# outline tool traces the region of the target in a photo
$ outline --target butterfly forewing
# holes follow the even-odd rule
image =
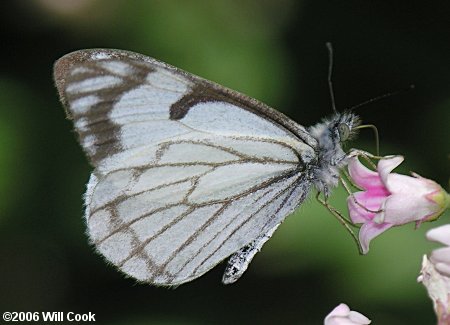
[[[115,50],[84,50],[65,55],[55,64],[55,78],[59,93],[78,134],[81,145],[95,168],[90,180],[85,198],[87,223],[89,235],[99,252],[123,271],[139,280],[162,285],[179,284],[196,278],[282,221],[304,198],[311,186],[303,171],[310,160],[315,158],[315,142],[303,128],[280,113],[250,98],[150,58],[134,53]]]

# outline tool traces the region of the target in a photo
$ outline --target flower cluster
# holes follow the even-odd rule
[[[380,159],[375,170],[371,170],[363,165],[358,158],[358,152],[349,158],[348,168],[350,179],[361,191],[351,194],[347,200],[351,221],[355,224],[361,224],[359,235],[359,243],[364,254],[368,253],[371,240],[391,227],[403,225],[414,221],[417,227],[423,222],[436,220],[446,210],[450,208],[450,195],[437,183],[413,173],[409,176],[393,173],[394,169],[402,163],[404,157],[398,156],[391,156]],[[438,321],[438,325],[450,325],[450,224],[427,231],[427,239],[440,243],[446,246],[433,250],[429,258],[424,256],[420,275],[418,279],[426,288],[434,306]],[[357,325],[370,324],[370,320],[360,313],[353,311],[345,304],[340,304],[325,318],[324,325]]]

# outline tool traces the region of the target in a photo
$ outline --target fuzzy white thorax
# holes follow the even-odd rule
[[[355,131],[355,127],[359,125],[359,118],[352,113],[338,113],[333,116],[307,129],[313,137],[318,141],[318,147],[317,154],[318,160],[317,167],[313,170],[314,184],[318,191],[322,192],[325,196],[329,195],[331,189],[338,185],[340,170],[347,165],[347,155],[342,148],[342,143],[351,137]],[[338,128],[343,127],[348,128],[348,134],[343,136]]]

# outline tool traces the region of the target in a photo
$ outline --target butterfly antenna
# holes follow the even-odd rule
[[[382,95],[372,98],[356,105],[349,108],[348,110],[351,111],[362,106],[366,105],[379,100],[382,99],[408,91],[409,91],[415,88],[415,85],[410,85],[409,87],[395,91],[386,93]]]
[[[338,113],[336,108],[334,94],[332,82],[332,78],[333,60],[333,51],[332,44],[329,42],[327,42],[326,45],[328,50],[329,56],[328,78],[328,84],[330,95],[331,102],[333,111],[336,113]]]

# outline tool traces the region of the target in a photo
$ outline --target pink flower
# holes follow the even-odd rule
[[[326,316],[324,321],[324,325],[364,325],[372,323],[368,318],[356,311],[351,311],[349,307],[346,304],[342,303],[335,308],[334,308],[332,312]]]
[[[440,273],[436,268],[435,264],[429,261],[426,255],[424,255],[422,263],[422,268],[419,276],[417,280],[423,284],[426,288],[429,296],[432,300],[434,309],[438,320],[438,325],[450,325],[450,278]]]
[[[450,278],[450,224],[442,226],[429,230],[426,235],[428,240],[435,241],[440,243],[446,245],[446,247],[438,248],[433,251],[430,258],[431,261],[434,265],[437,271],[446,276]]]
[[[450,324],[450,224],[429,230],[426,235],[427,239],[444,244],[446,247],[435,249],[432,253],[430,259],[425,256],[423,258],[421,273],[418,279],[426,287],[429,296],[433,302],[434,309],[438,319],[438,325],[446,325]]]
[[[366,168],[356,156],[350,158],[348,168],[350,176],[354,183],[365,191],[355,193],[347,199],[351,219],[354,224],[362,224],[359,234],[359,238],[364,255],[368,252],[370,241],[391,227],[405,224],[414,221],[417,227],[423,222],[437,219],[450,205],[450,196],[435,182],[415,174],[409,176],[391,173],[404,159],[400,156],[396,156],[384,158],[379,161],[376,172]]]

